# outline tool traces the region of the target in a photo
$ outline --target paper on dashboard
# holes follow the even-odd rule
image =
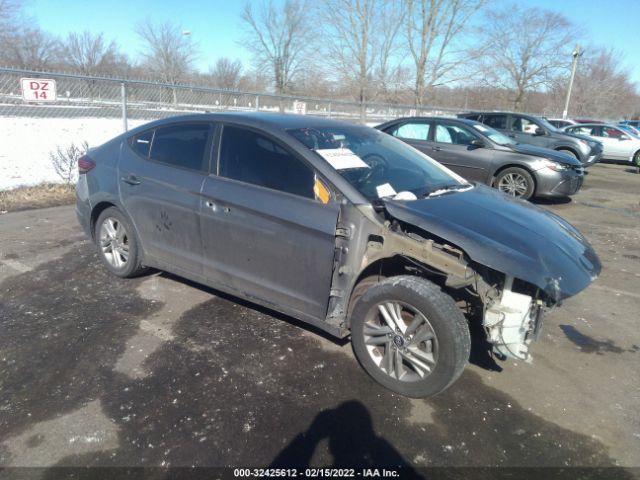
[[[370,168],[364,161],[348,148],[338,148],[336,149],[320,149],[314,150],[320,155],[329,162],[331,166],[337,170],[351,169],[356,168]]]

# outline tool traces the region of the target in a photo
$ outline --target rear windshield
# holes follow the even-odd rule
[[[357,126],[331,126],[333,127],[305,128],[289,130],[290,134],[329,163],[344,178],[369,200],[389,196],[401,192],[411,192],[419,198],[427,195],[439,189],[467,185],[463,179],[420,152],[387,134],[367,127]]]

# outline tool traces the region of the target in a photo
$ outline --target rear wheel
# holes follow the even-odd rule
[[[105,266],[116,275],[125,278],[137,276],[145,272],[145,268],[141,265],[139,251],[139,244],[132,226],[122,213],[116,207],[111,207],[104,210],[97,219],[95,229],[95,239],[100,257]]]
[[[524,169],[516,167],[511,167],[500,172],[497,176],[494,183],[494,187],[503,192],[516,197],[527,200],[533,196],[535,189],[535,182],[531,174]]]
[[[385,387],[405,396],[418,398],[437,394],[448,387],[460,376],[469,357],[470,345],[469,329],[466,320],[452,299],[432,283],[422,278],[413,276],[396,276],[384,280],[368,288],[356,303],[351,316],[351,339],[355,355],[368,374]]]

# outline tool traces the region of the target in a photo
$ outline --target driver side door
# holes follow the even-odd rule
[[[260,131],[235,125],[223,125],[217,167],[205,181],[202,192],[201,217],[205,275],[209,281],[225,290],[232,290],[249,299],[257,299],[277,310],[292,313],[297,312],[320,319],[326,318],[331,283],[339,205],[334,198],[315,199],[318,177],[312,167],[285,145]]]
[[[485,147],[478,147],[471,145],[472,141],[479,138],[468,129],[460,125],[444,121],[438,121],[435,126],[432,157],[461,176],[468,180],[487,183],[494,153],[493,149]]]
[[[518,115],[512,115],[512,119],[510,129],[510,136],[514,138],[517,142],[548,148],[549,146],[549,138],[545,135],[539,135],[535,133],[538,128],[545,130],[544,127],[529,119]]]

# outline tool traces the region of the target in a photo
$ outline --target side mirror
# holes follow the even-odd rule
[[[619,141],[628,140],[631,138],[628,135],[624,134],[619,137]]]
[[[546,131],[541,127],[537,127],[534,133],[534,136],[542,136],[546,134]]]
[[[484,148],[485,146],[485,142],[479,139],[473,139],[470,143],[471,146],[479,148]]]

